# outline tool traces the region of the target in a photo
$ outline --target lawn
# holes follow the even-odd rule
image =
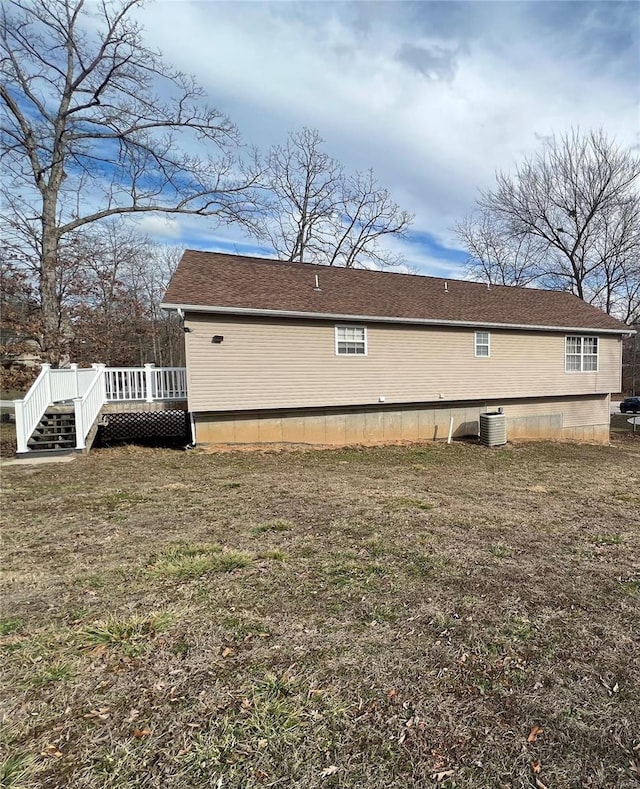
[[[3,468],[2,716],[0,786],[52,788],[316,787],[631,788],[640,784],[640,441],[630,437],[609,447],[533,444],[490,450],[468,444],[315,451],[206,453],[127,447],[95,451],[68,464]]]

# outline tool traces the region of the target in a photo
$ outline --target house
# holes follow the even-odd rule
[[[509,440],[564,439],[606,443],[609,439],[609,394],[620,390],[622,338],[630,331],[623,323],[567,293],[366,270],[336,268],[187,250],[171,280],[162,306],[184,316],[188,398],[197,444],[262,443],[282,442],[337,445],[446,438],[452,416],[455,436],[477,434],[480,413],[501,408],[506,415]]]

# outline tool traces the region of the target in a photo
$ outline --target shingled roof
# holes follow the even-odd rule
[[[496,286],[466,281],[359,269],[350,269],[286,262],[218,253],[186,250],[171,280],[162,307],[217,313],[268,315],[280,314],[293,317],[374,320],[398,322],[495,327],[546,328],[626,333],[630,330],[625,324],[568,293],[507,286]],[[317,274],[320,289],[315,288]]]

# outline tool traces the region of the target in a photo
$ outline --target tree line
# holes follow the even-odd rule
[[[107,0],[99,5],[79,0],[11,0],[0,7],[0,40],[5,78],[0,86],[4,210],[2,217],[3,338],[14,343],[21,337],[36,345],[41,358],[60,365],[70,358],[113,363],[180,360],[180,328],[158,310],[159,299],[176,260],[176,252],[135,233],[131,220],[137,215],[202,216],[219,225],[235,224],[283,260],[346,266],[390,266],[402,261],[384,245],[388,239],[406,234],[413,219],[369,171],[352,173],[325,151],[319,131],[306,128],[290,134],[285,142],[263,153],[243,145],[238,128],[222,111],[209,105],[197,80],[168,66],[146,42],[133,14],[142,0]],[[514,173],[498,173],[495,188],[481,193],[474,211],[457,225],[456,232],[469,254],[468,275],[488,282],[568,290],[631,323],[640,319],[638,158],[599,131],[575,132],[545,140],[538,155],[519,164]]]
[[[512,173],[498,173],[495,188],[481,192],[474,211],[458,224],[456,231],[469,256],[468,270],[474,277],[493,284],[535,286],[568,291],[629,323],[640,321],[640,194],[637,188],[640,171],[640,158],[617,145],[601,130],[584,133],[574,130],[567,134],[547,139],[535,157],[525,159]]]
[[[567,291],[615,316],[640,332],[640,194],[638,190],[640,159],[633,151],[619,146],[601,130],[583,132],[573,130],[566,134],[545,139],[538,153],[517,166],[514,173],[497,173],[495,188],[481,192],[473,211],[456,226],[456,233],[469,255],[467,269],[470,277],[494,284],[532,286]],[[623,391],[640,392],[640,355],[637,336],[624,341]]]

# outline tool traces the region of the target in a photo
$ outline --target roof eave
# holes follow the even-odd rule
[[[162,302],[159,307],[166,310],[181,310],[185,312],[199,312],[211,314],[233,315],[263,317],[276,317],[310,319],[359,321],[459,327],[476,327],[538,331],[582,332],[587,331],[606,334],[632,335],[637,332],[631,328],[602,328],[591,326],[572,326],[550,325],[518,324],[478,321],[460,321],[441,319],[429,319],[382,316],[278,310],[182,304]]]

